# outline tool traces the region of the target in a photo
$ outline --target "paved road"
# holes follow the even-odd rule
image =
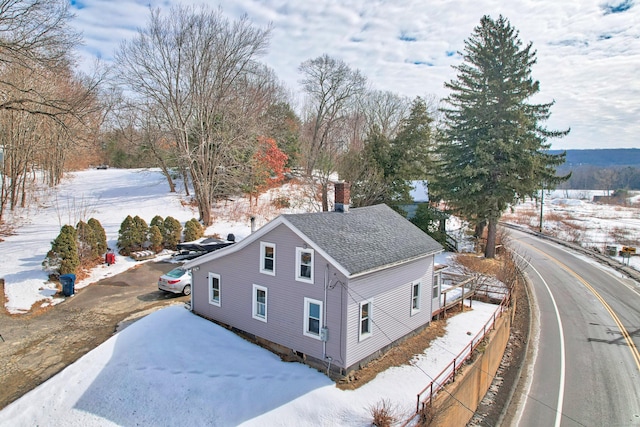
[[[128,271],[103,280],[79,290],[74,296],[38,315],[9,315],[0,308],[0,333],[5,341],[0,341],[0,409],[51,377],[112,336],[121,321],[166,305],[188,301],[188,297],[165,293],[157,289],[157,280],[160,275],[174,268],[175,264],[163,262],[148,262]]]
[[[518,231],[511,231],[514,246],[528,264],[527,274],[533,285],[533,293],[538,307],[533,311],[539,326],[534,328],[530,343],[534,358],[529,370],[529,380],[523,394],[519,398],[519,411],[513,424],[520,426],[640,426],[640,301],[640,285],[609,269],[604,268],[584,255],[579,255],[555,244]]]

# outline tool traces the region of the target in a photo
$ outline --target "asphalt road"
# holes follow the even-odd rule
[[[175,267],[174,263],[158,262],[149,262],[140,264],[135,268],[85,287],[61,303],[42,312],[20,315],[10,315],[0,308],[0,333],[5,341],[0,340],[0,409],[48,379],[111,337],[121,322],[137,318],[155,309],[171,304],[187,302],[189,297],[162,292],[157,287],[157,278]]]
[[[640,285],[611,269],[605,268],[585,255],[580,255],[556,244],[524,233],[513,230],[511,234],[514,248],[523,258],[522,262],[528,264],[526,272],[532,284],[536,307],[531,311],[534,321],[530,345],[533,360],[525,374],[526,382],[521,395],[515,398],[518,410],[513,424],[519,426],[640,426],[640,300]]]

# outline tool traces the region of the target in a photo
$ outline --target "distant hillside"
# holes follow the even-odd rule
[[[567,150],[566,162],[566,166],[580,166],[589,165],[602,167],[621,166],[629,166],[640,167],[640,149],[632,148],[634,149],[599,149]],[[554,154],[560,153],[565,150],[549,150]]]

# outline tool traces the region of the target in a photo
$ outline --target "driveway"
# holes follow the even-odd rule
[[[157,289],[157,278],[177,265],[160,261],[144,263],[123,273],[100,281],[77,291],[74,296],[40,314],[10,315],[0,307],[0,333],[5,341],[0,340],[0,409],[4,407],[51,377],[111,337],[122,322],[136,319],[152,310],[173,304],[181,304],[188,301],[189,297],[166,293]]]

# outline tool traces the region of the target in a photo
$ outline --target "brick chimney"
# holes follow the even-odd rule
[[[337,212],[348,212],[350,201],[350,184],[346,182],[338,182],[334,184],[335,197],[334,210]]]

